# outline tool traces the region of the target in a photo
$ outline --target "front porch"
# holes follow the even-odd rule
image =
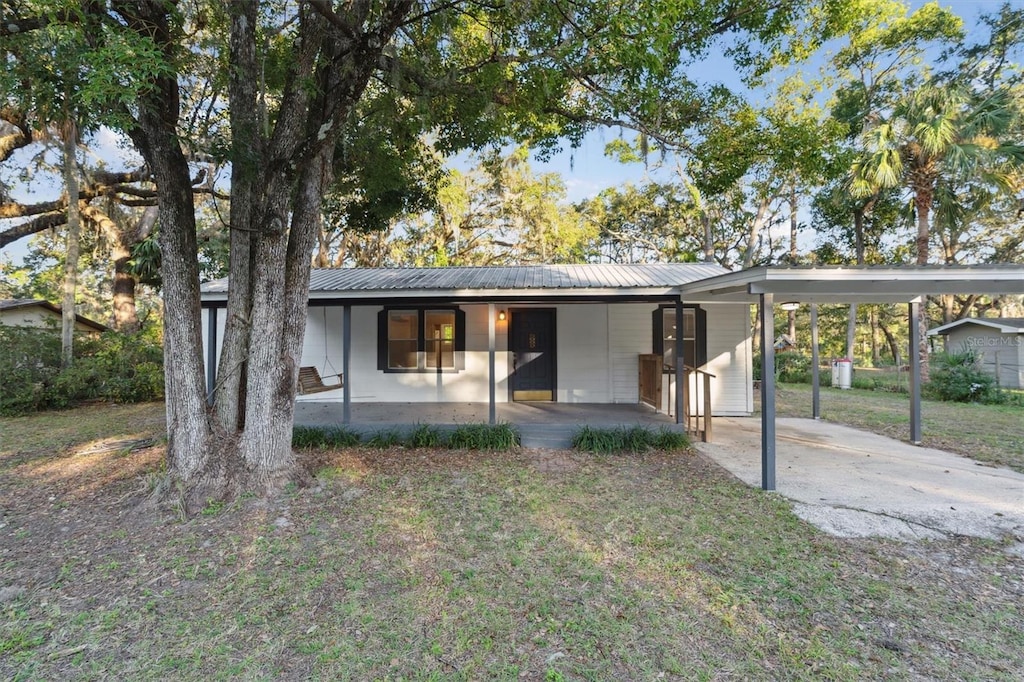
[[[684,425],[675,423],[674,419],[643,404],[608,404],[541,402],[512,402],[495,404],[497,421],[512,424],[519,431],[524,448],[568,448],[575,431],[585,425],[604,428],[643,426],[653,429],[683,430]],[[462,424],[488,423],[490,406],[486,403],[409,403],[355,402],[350,404],[351,420],[347,425],[343,423],[343,405],[338,402],[304,400],[296,403],[295,422],[297,426],[343,426],[359,433],[368,434],[389,430],[406,431],[420,424],[431,424],[448,431]]]

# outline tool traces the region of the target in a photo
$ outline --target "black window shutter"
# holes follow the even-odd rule
[[[378,312],[377,319],[378,332],[377,336],[378,340],[377,369],[382,371],[387,369],[388,357],[388,310],[384,309]]]
[[[707,362],[707,332],[706,311],[699,307],[695,308],[696,362],[697,367],[703,367]]]
[[[454,351],[456,370],[465,370],[466,332],[466,315],[463,309],[457,307],[454,311],[455,321]]]
[[[652,313],[652,354],[664,355],[664,312],[665,308],[658,306]]]

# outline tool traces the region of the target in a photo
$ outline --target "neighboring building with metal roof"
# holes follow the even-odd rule
[[[49,329],[60,329],[62,322],[62,315],[61,308],[45,300],[37,299],[0,299],[0,325]],[[76,314],[76,320],[75,331],[93,334],[98,334],[108,330],[107,326],[80,315]]]
[[[982,369],[994,376],[1001,388],[1024,389],[1024,318],[975,318],[971,317],[958,320],[929,330],[928,336],[944,336],[946,352],[974,351],[978,355]]]

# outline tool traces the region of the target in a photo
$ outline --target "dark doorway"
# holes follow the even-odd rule
[[[511,311],[510,332],[510,348],[513,366],[510,383],[512,399],[516,401],[555,401],[555,311],[551,309],[521,309]]]

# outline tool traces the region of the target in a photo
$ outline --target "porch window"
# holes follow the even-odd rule
[[[418,312],[414,310],[393,310],[389,312],[388,327],[388,369],[408,369],[417,367],[418,337]]]
[[[400,309],[385,309],[379,314],[378,327],[378,369],[389,372],[457,371],[464,368],[463,359],[465,332],[465,314],[458,308],[404,308]]]
[[[455,316],[454,311],[438,310],[425,311],[425,331],[426,335],[425,352],[425,363],[427,368],[443,368],[454,369],[455,365],[454,356],[454,338]]]
[[[706,336],[706,311],[696,306],[683,306],[683,326],[682,333],[684,366],[698,368],[707,363]],[[654,333],[653,352],[663,354],[663,367],[665,372],[671,373],[675,372],[676,331],[675,306],[665,306],[654,310],[653,329]]]

